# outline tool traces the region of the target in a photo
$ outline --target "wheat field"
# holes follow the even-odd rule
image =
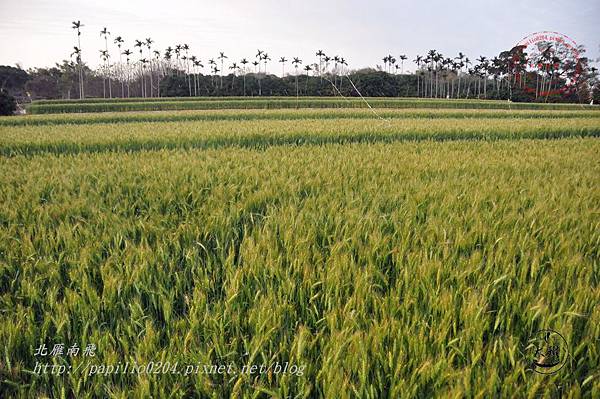
[[[381,119],[367,109],[234,110],[42,115],[0,120],[0,338],[6,348],[0,359],[0,397],[100,397],[387,398],[600,397],[600,112],[593,110],[414,109],[378,109]],[[561,371],[548,377],[531,371],[524,354],[529,337],[541,328],[559,331],[568,341],[568,361]],[[37,373],[35,349],[60,343],[98,346],[95,357],[47,358],[49,363],[71,367],[64,374]],[[283,365],[295,365],[297,372],[231,373],[186,373],[182,365]],[[100,365],[167,363],[166,373],[101,373]]]

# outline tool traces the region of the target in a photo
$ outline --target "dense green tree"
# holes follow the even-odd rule
[[[14,67],[10,66],[0,65],[0,90],[4,90],[8,93],[12,95],[23,95],[23,88],[26,83],[30,78],[27,72],[19,67]]]
[[[0,115],[13,115],[17,108],[17,104],[15,98],[6,91],[0,88]]]

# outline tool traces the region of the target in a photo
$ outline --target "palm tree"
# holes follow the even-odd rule
[[[457,75],[460,78],[459,72],[461,67],[461,63],[453,60],[451,60],[451,68],[453,73],[452,86],[451,98],[454,98],[454,83],[456,79]]]
[[[114,40],[114,45],[115,43],[118,47],[120,51],[121,48],[121,46],[124,42],[124,41],[121,36],[116,36]]]
[[[435,83],[435,95],[437,99],[439,95],[439,72],[441,69],[440,63],[444,58],[442,54],[438,52],[437,51],[433,58],[434,63]]]
[[[333,73],[334,77],[334,86],[337,87],[337,70],[338,64],[340,60],[340,57],[336,55],[336,56],[333,57],[334,65]]]
[[[292,63],[294,66],[296,70],[295,78],[296,88],[296,96],[298,97],[299,92],[298,85],[298,68],[301,63],[302,65],[302,59],[301,61],[298,57],[294,57]]]
[[[260,63],[258,61],[254,60],[253,62],[252,60],[252,65],[254,65],[254,72],[256,75],[256,69],[260,67]],[[256,79],[258,80],[259,91],[260,89],[260,79]]]
[[[493,83],[492,88],[496,88],[496,96],[499,97],[499,91],[502,83],[503,77],[503,61],[499,57],[495,56],[490,61],[489,71],[493,79]]]
[[[422,56],[418,55],[417,55],[415,59],[413,61],[417,66],[416,74],[417,76],[417,97],[419,97],[420,91],[420,84],[419,86],[420,76],[419,74],[420,70],[420,65],[422,61]]]
[[[267,62],[271,60],[271,59],[267,53],[266,52],[262,54],[262,59],[264,62],[265,69],[264,70],[265,76],[267,73]]]
[[[288,60],[284,57],[281,57],[279,61],[281,64],[282,62],[282,79],[285,75],[285,64]]]
[[[221,71],[224,71],[224,59],[229,58],[223,53],[225,52],[220,52],[220,53],[219,57],[217,57],[221,62]],[[221,73],[220,78],[220,87],[222,90],[223,86],[223,76]]]
[[[208,61],[208,65],[210,65],[210,69],[212,73],[211,80],[214,88],[218,87],[216,81],[217,73],[216,71],[218,70],[217,66],[217,62],[212,58],[209,60]]]
[[[71,58],[73,55],[77,55],[77,57],[79,57],[81,53],[81,50],[76,46],[73,47],[74,49],[73,53],[71,53]]]
[[[100,56],[103,62],[103,71],[102,75],[103,81],[103,98],[106,98],[106,78],[108,73],[107,64],[109,56],[109,55],[107,50],[99,50],[101,54]]]
[[[260,62],[264,60],[265,69],[264,73],[267,74],[267,61],[271,59],[267,53],[259,49],[257,52],[256,57],[258,58],[257,62],[259,66],[258,69],[258,74],[256,78],[257,78],[259,86],[259,91],[258,95],[262,97],[262,78],[263,78],[260,74]]]
[[[186,75],[188,82],[188,86],[189,94],[190,98],[192,96],[191,87],[191,79],[189,69],[189,57],[188,52],[190,48],[188,44],[182,44],[181,49],[185,51],[185,60],[184,58],[186,69]]]
[[[108,52],[108,48],[107,39],[110,34],[110,33],[105,26],[100,32],[100,36],[104,36],[105,42],[105,50],[107,54],[105,58],[105,63],[106,73],[108,76],[109,98],[112,98],[112,85],[110,73],[110,65]]]
[[[197,58],[194,54],[190,58],[191,63],[192,61],[192,71],[194,82],[194,96],[197,96],[197,83],[196,68]]]
[[[215,65],[213,68],[213,70],[215,81],[215,88],[217,87],[216,80],[217,75],[220,75],[221,70],[218,68],[216,64]]]
[[[132,53],[129,49],[125,49],[122,54],[126,56],[127,70],[127,74],[126,78],[127,82],[127,97],[130,97],[130,75],[129,66],[130,58],[129,58]]]
[[[140,61],[140,63],[142,71],[142,76],[146,75],[145,74],[146,65],[148,62],[148,60],[144,58],[141,58]],[[145,87],[145,80],[143,77],[144,83],[144,91],[145,95],[147,93]]]
[[[258,64],[257,64],[259,68],[258,69],[258,73],[260,73],[260,62],[262,60],[262,56],[264,52],[264,51],[259,49],[258,48],[257,53],[255,56],[259,62]],[[256,73],[256,69],[255,67],[255,71]],[[253,64],[254,66],[254,63]],[[256,68],[256,65],[255,66]]]
[[[420,87],[419,83],[420,79],[420,66],[423,59],[423,57],[419,55],[417,55],[413,62],[416,63],[417,67],[416,73],[417,75],[417,97],[421,96],[420,95]]]
[[[392,73],[392,72],[391,68],[394,67],[397,61],[396,58],[391,55],[389,55],[389,57],[388,61],[390,69],[390,73]]]
[[[140,58],[144,57],[143,56],[143,52],[142,54],[143,49],[142,48],[143,44],[142,41],[136,39],[134,45],[134,47],[138,47],[139,49],[140,54]]]
[[[323,60],[325,64],[325,71],[327,71],[329,66],[330,60],[331,62],[331,57],[330,57],[326,55],[326,56],[323,57]]]
[[[488,97],[487,96],[487,92],[486,90],[487,84],[487,74],[488,62],[486,57],[482,56],[481,56],[476,60],[481,64],[478,67],[483,79],[483,84],[484,98]],[[478,95],[480,95],[481,89],[480,85],[479,83]]]
[[[465,72],[469,75],[471,75],[470,69],[469,66],[472,65],[472,64],[469,58],[467,57],[465,57],[464,64],[465,68]],[[471,83],[469,78],[468,83],[468,84],[466,96],[468,97],[470,90],[470,85]]]
[[[79,47],[75,46],[74,45],[74,50],[71,54],[70,56],[73,57],[75,54],[76,56],[77,65],[79,66],[81,59],[81,51]],[[79,84],[80,98],[81,100],[81,83]],[[81,75],[79,72],[79,78],[81,82],[81,76]],[[70,99],[70,95],[69,93],[69,97]]]
[[[176,62],[176,70],[177,76],[179,76],[180,70],[180,55],[182,47],[179,43],[175,46]]]
[[[321,77],[321,83],[322,81],[322,61],[325,54],[323,51],[324,50],[319,50],[316,52],[316,56],[319,57],[319,68],[318,70]]]
[[[546,97],[545,101],[547,102],[548,98],[549,95],[552,90],[552,86],[555,81],[558,73],[562,74],[559,70],[561,60],[560,59],[560,58],[554,55],[551,55],[550,60],[549,67],[550,71],[550,79],[548,85],[548,89],[546,93]]]
[[[77,33],[78,43],[77,47],[75,47],[76,51],[73,54],[77,54],[77,58],[79,81],[79,93],[80,99],[85,98],[84,89],[83,73],[82,62],[81,64],[82,59],[81,36],[81,29],[84,25],[79,21],[72,21],[72,29],[76,29]]]
[[[211,80],[214,88],[215,85],[215,78],[216,74],[215,70],[217,69],[216,67],[216,63],[214,59],[209,59],[209,63],[212,73],[213,71],[213,75],[211,78]]]
[[[160,92],[160,82],[163,77],[164,77],[165,73],[165,67],[164,63],[161,63],[161,58],[160,51],[156,50],[153,51],[154,57],[154,65],[156,66],[157,78],[157,97],[161,97]]]
[[[457,94],[457,98],[460,98],[461,80],[461,76],[462,68],[464,67],[464,63],[463,61],[465,57],[465,55],[461,52],[459,52],[457,57],[454,59],[458,60],[458,81]]]
[[[228,68],[231,70],[233,70],[232,84],[231,88],[233,93],[235,80],[237,69],[238,71],[238,67],[237,63],[233,62],[231,66]]]
[[[152,54],[151,49],[151,45],[155,42],[150,38],[146,38],[145,43],[149,53],[150,71],[150,97],[154,96],[153,95],[153,70],[152,57],[151,59]]]
[[[199,91],[199,83],[200,85],[199,79],[198,79],[196,70],[193,71],[196,73],[195,77],[196,81],[195,90],[195,94],[197,97],[197,92]],[[202,68],[204,67],[200,60],[197,60],[193,61],[194,68]],[[196,88],[196,84],[197,86],[198,88]]]
[[[399,58],[401,62],[401,74],[403,74],[403,64],[406,59],[407,61],[407,56],[403,54],[402,53],[399,57]]]
[[[145,98],[146,97],[145,92],[145,82],[143,70],[143,66],[141,61],[143,58],[143,48],[142,48],[144,44],[142,41],[136,39],[135,42],[134,47],[138,47],[139,48],[140,58],[140,76],[141,80],[140,84],[141,92],[141,96]]]
[[[165,72],[173,76],[173,72],[171,64],[172,57],[172,53],[173,49],[170,45],[165,51],[164,55],[163,56],[165,67]]]
[[[212,74],[211,78],[213,85],[213,89],[216,89],[217,85],[216,80],[217,73],[220,71],[215,63],[212,67],[211,70]]]
[[[339,90],[341,91],[342,86],[343,82],[343,76],[345,76],[345,67],[348,65],[344,57],[340,57],[340,61],[339,61],[341,66],[340,77],[340,81],[339,86],[340,84]]]
[[[312,69],[310,65],[306,65],[304,68],[304,69],[306,72],[306,78],[307,76],[305,90],[305,95],[307,95],[308,91],[308,90],[309,72],[313,70]]]
[[[118,48],[119,56],[119,70],[118,74],[122,76],[122,58],[121,47],[124,42],[124,41],[121,36],[117,36],[114,40],[114,44],[116,44]],[[124,85],[123,78],[124,77],[120,76],[121,84],[121,96],[123,99],[124,95]]]
[[[433,69],[432,64],[432,58],[429,53],[424,57],[423,61],[424,67],[425,65],[425,69],[423,72],[423,91],[424,97],[428,97],[428,91],[431,87],[431,80],[432,75],[431,74]]]
[[[536,75],[539,81],[539,76],[541,75],[542,80],[539,84],[539,90],[538,88],[538,84],[536,81],[536,99],[538,96],[543,97],[546,95],[546,81],[548,77],[549,73],[550,65],[552,58],[551,51],[552,53],[552,46],[549,44],[545,44],[542,49],[540,47],[540,52],[537,56],[536,62],[541,73],[537,74]]]
[[[245,97],[246,93],[246,72],[247,74],[246,65],[248,64],[248,60],[245,58],[243,58],[240,62],[241,65],[242,63],[243,75],[243,94]]]
[[[428,69],[430,73],[429,74],[429,96],[433,98],[433,78],[432,73],[434,70],[434,63],[437,56],[437,51],[433,49],[428,51],[427,55],[427,59],[429,63],[429,67]]]
[[[442,63],[444,70],[444,76],[446,79],[446,83],[444,97],[449,98],[451,90],[451,82],[452,84],[452,90],[454,85],[454,78],[453,80],[451,76],[452,76],[450,72],[452,71],[453,67],[453,61],[450,57],[443,59]]]

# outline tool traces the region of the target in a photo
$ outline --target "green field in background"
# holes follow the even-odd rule
[[[366,99],[354,97],[255,97],[251,98],[237,97],[192,97],[182,98],[118,99],[106,100],[100,99],[37,101],[28,106],[27,113],[36,114],[104,112],[147,111],[222,109],[273,109],[308,108],[422,108],[445,109],[500,109],[515,110],[522,109],[545,110],[582,110],[586,109],[598,111],[598,106],[575,104],[553,103],[524,103],[490,100],[460,100],[374,97]]]

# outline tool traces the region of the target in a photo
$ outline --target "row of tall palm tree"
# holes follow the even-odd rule
[[[112,97],[112,86],[111,79],[115,78],[121,82],[121,97],[129,96],[131,91],[131,85],[135,83],[139,84],[139,91],[142,97],[160,97],[160,82],[164,77],[185,74],[190,96],[192,95],[192,82],[194,82],[194,91],[197,92],[197,81],[196,76],[198,68],[203,66],[196,56],[189,56],[190,47],[186,44],[179,44],[174,47],[169,46],[162,56],[159,50],[153,49],[154,40],[150,38],[135,40],[133,46],[139,52],[139,59],[132,61],[133,52],[129,49],[123,49],[124,40],[121,36],[117,36],[114,41],[118,49],[119,57],[119,63],[110,63],[110,54],[108,48],[108,41],[105,39],[106,49],[100,51],[105,64],[102,71],[109,84],[108,96]],[[105,29],[100,32],[103,36],[111,33]],[[127,57],[123,63],[123,56]]]
[[[189,55],[190,46],[186,44],[178,44],[174,47],[169,46],[162,57],[159,51],[152,52],[153,39],[149,38],[143,40],[135,39],[133,46],[139,53],[139,58],[132,62],[132,53],[130,49],[124,48],[125,40],[120,36],[115,37],[114,42],[118,49],[119,61],[113,63],[109,46],[110,33],[106,26],[99,32],[104,41],[104,48],[99,50],[102,63],[100,70],[103,80],[103,96],[113,98],[113,79],[121,83],[121,97],[131,96],[131,84],[137,83],[142,97],[160,96],[160,82],[163,77],[184,74],[188,85],[188,93],[191,97],[199,92],[199,75],[204,66],[198,57]],[[342,84],[342,78],[347,71],[348,64],[345,58],[337,55],[330,57],[322,49],[315,53],[319,63],[307,64],[303,68],[307,76],[307,85],[310,72],[313,72],[322,79],[327,79],[338,91]],[[262,78],[267,74],[268,64],[272,59],[266,51],[258,49],[252,64],[259,84],[259,95],[262,95]],[[223,78],[226,70],[225,61],[228,57],[223,51],[216,58],[220,64],[220,70],[214,58],[208,61],[213,77],[212,81],[216,88],[217,76],[219,89],[223,90]],[[73,22],[73,28],[77,29],[78,37],[78,44],[73,55],[77,55],[77,63],[80,74],[80,98],[84,98],[81,56],[81,21]],[[246,91],[246,74],[251,72],[247,66],[250,62],[244,57],[239,63],[235,62],[228,67],[233,72],[234,80],[238,73],[242,74],[244,82],[244,95]],[[299,68],[303,61],[295,56],[292,61],[295,70],[296,92],[299,93]],[[288,61],[284,56],[278,60],[282,65],[282,76],[285,76],[285,66]],[[407,58],[401,55],[402,62]]]
[[[262,80],[268,73],[268,64],[272,59],[266,51],[258,49],[252,63],[243,57],[239,62],[232,62],[228,68],[232,75],[232,86],[238,74],[241,74],[243,81],[243,92],[246,96],[246,74],[253,73],[257,79],[259,85],[258,94],[262,96]],[[224,52],[219,52],[219,56],[215,58],[220,62],[220,70],[216,59],[209,59],[208,63],[210,67],[212,78],[212,83],[215,88],[223,89],[223,78],[227,69],[224,61],[229,58]],[[312,71],[322,78],[324,74],[328,72],[328,64],[331,58],[327,57],[321,49],[316,54],[319,59],[319,63],[307,64],[303,69],[308,77],[310,72]],[[344,58],[336,56],[333,59],[336,64],[331,74],[336,77],[345,72],[345,68],[348,64]],[[299,85],[298,81],[300,64],[302,64],[302,60],[294,56],[291,62],[295,70],[296,92],[299,93]],[[286,77],[286,71],[285,67],[289,60],[287,57],[280,57],[278,61],[282,66],[282,76]],[[198,68],[204,67],[195,57],[190,57]],[[197,75],[198,70],[194,69],[193,75]],[[198,91],[195,86],[194,94]],[[327,64],[323,69],[323,63]],[[248,67],[249,63],[253,67]]]
[[[417,55],[413,61],[416,65],[417,87],[417,96],[435,98],[443,97],[448,98],[457,98],[474,96],[487,98],[487,82],[491,64],[483,55],[476,60],[480,63],[473,67],[472,61],[461,52],[455,58],[445,57],[439,52],[432,49],[424,55]],[[395,62],[393,56],[386,56],[383,61],[387,63],[388,71]],[[462,83],[467,79],[467,87],[463,88]],[[401,63],[405,60],[405,56],[400,56]],[[472,76],[477,78],[473,84]],[[470,92],[472,83],[474,91]],[[400,67],[403,72],[403,62]]]
[[[564,72],[558,67],[559,61],[550,45],[537,54],[528,57],[520,46],[491,59],[481,55],[474,63],[461,52],[454,58],[446,57],[436,50],[430,50],[424,55],[417,55],[413,61],[416,65],[416,94],[420,97],[440,98],[488,97],[488,89],[499,91],[506,85],[510,89],[514,86],[524,87],[528,78],[527,67],[533,61],[538,64],[539,72],[535,73],[535,98],[545,95],[555,88],[559,77],[564,77]],[[154,42],[152,38],[136,39],[132,45],[140,54],[136,60],[132,60],[133,52],[125,46],[125,40],[117,35],[112,42],[117,48],[118,60],[113,61],[109,40],[111,33],[105,26],[99,33],[104,40],[104,48],[99,50],[101,63],[99,71],[103,80],[103,96],[113,98],[113,81],[117,81],[121,86],[120,97],[130,97],[133,84],[137,86],[142,97],[160,97],[160,82],[166,77],[183,75],[187,83],[189,96],[197,96],[200,91],[200,79],[204,66],[199,57],[190,54],[190,47],[187,43],[167,47],[163,53],[153,48]],[[268,73],[268,64],[272,59],[266,51],[258,49],[252,62],[245,58],[225,65],[229,58],[223,51],[214,59],[207,60],[214,90],[224,90],[224,75],[232,74],[232,87],[240,74],[243,80],[243,92],[246,96],[246,75],[253,72],[258,82],[258,94],[262,96],[262,81]],[[316,62],[305,64],[303,68],[307,78],[306,88],[310,72],[320,78],[321,84],[325,80],[335,88],[335,92],[341,92],[344,77],[348,72],[348,62],[339,55],[329,56],[320,48],[315,54]],[[77,43],[71,56],[75,57],[79,87],[79,98],[85,97],[81,41],[83,23],[74,20],[71,27],[77,32]],[[404,75],[404,63],[408,58],[404,53],[396,57],[388,53],[383,59],[383,72],[394,75]],[[290,61],[294,69],[296,92],[299,95],[299,83],[300,69],[303,62],[299,57],[279,57],[282,77],[286,77],[286,64]]]
[[[153,40],[149,37],[144,40],[135,39],[133,46],[139,53],[138,60],[132,60],[133,51],[124,47],[125,41],[122,36],[115,36],[113,43],[117,46],[119,61],[113,63],[109,46],[109,37],[111,33],[106,26],[100,31],[100,35],[104,40],[104,48],[99,50],[101,62],[100,73],[103,79],[103,97],[113,98],[113,80],[119,81],[121,88],[120,97],[129,97],[131,93],[131,85],[135,83],[139,84],[139,92],[142,97],[149,97],[160,96],[160,81],[166,76],[177,76],[184,74],[187,82],[189,96],[198,95],[199,89],[199,75],[204,67],[201,61],[197,56],[189,55],[190,46],[186,44],[178,44],[173,47],[168,46],[163,55],[157,50],[152,51]],[[314,71],[322,80],[326,73],[332,76],[334,86],[338,86],[338,78],[344,74],[348,65],[345,59],[339,56],[329,57],[321,49],[316,52],[318,63],[304,65],[304,70],[308,78],[310,72]],[[258,49],[252,64],[259,84],[259,95],[263,94],[261,80],[267,74],[268,64],[272,59],[266,51]],[[209,59],[208,63],[211,70],[213,84],[216,89],[218,76],[218,88],[223,89],[223,78],[226,70],[225,61],[228,57],[223,51],[216,58],[220,63],[220,70],[215,59]],[[73,28],[77,29],[78,43],[73,54],[77,56],[77,64],[79,72],[80,98],[84,98],[81,53],[81,21],[73,22]],[[233,62],[228,69],[233,72],[234,79],[241,72],[244,82],[244,96],[246,92],[246,75],[252,71],[248,67],[249,61],[244,57],[239,63]],[[296,91],[299,92],[298,78],[299,74],[298,68],[302,62],[298,57],[294,57],[292,63],[295,67]],[[282,76],[285,76],[285,65],[289,60],[282,56],[279,61],[282,65]],[[329,66],[332,61],[333,67],[329,72]]]
[[[558,90],[559,85],[565,90],[565,82],[574,82],[582,70],[582,60],[569,58],[558,59],[557,53],[564,53],[564,49],[557,48],[560,44],[546,43],[540,46],[540,50],[531,54],[525,54],[525,46],[517,46],[508,51],[503,51],[497,56],[490,59],[484,56],[479,56],[474,63],[461,52],[455,58],[445,57],[437,50],[430,50],[423,56],[418,54],[413,61],[416,65],[417,85],[417,96],[426,97],[467,98],[471,97],[488,98],[488,89],[495,90],[497,95],[503,88],[512,93],[513,89],[518,88],[534,93],[536,99],[543,97],[547,99],[550,94]],[[389,55],[384,58],[384,66],[386,71],[390,71],[390,65],[394,64],[394,57]],[[528,76],[535,78],[535,85],[527,83]]]
[[[119,62],[111,62],[111,52],[109,46],[109,38],[111,34],[105,26],[100,32],[100,36],[104,39],[104,48],[99,50],[101,63],[100,73],[103,80],[103,96],[113,98],[113,79],[119,80],[121,88],[121,97],[128,97],[131,93],[131,86],[135,81],[139,83],[141,97],[149,97],[160,96],[160,80],[169,74],[180,73],[184,70],[188,81],[190,97],[192,93],[191,86],[192,78],[190,74],[190,60],[194,69],[203,66],[195,57],[188,57],[189,46],[185,44],[167,48],[163,58],[158,50],[152,50],[153,41],[150,37],[143,40],[136,39],[133,46],[139,50],[139,60],[132,62],[132,53],[131,49],[123,49],[124,39],[120,36],[115,37],[114,42],[118,50]],[[79,21],[72,21],[72,27],[77,33],[77,43],[70,57],[76,57],[76,67],[78,72],[79,90],[80,99],[85,98],[81,40],[81,29],[84,25]],[[174,51],[176,55],[176,60],[171,59]],[[123,63],[123,56],[127,57]],[[147,50],[147,54],[143,53]]]
[[[396,73],[397,74],[400,69],[400,74],[404,74],[404,61],[407,60],[407,56],[402,53],[399,57],[400,61],[400,65],[397,64],[397,60],[394,56],[390,55],[383,57],[384,67],[385,71],[389,73]],[[394,71],[395,68],[395,72]]]

